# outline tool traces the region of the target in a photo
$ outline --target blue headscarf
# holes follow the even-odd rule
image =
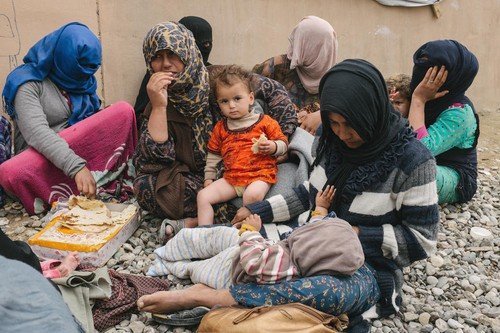
[[[85,25],[77,22],[72,22],[47,35],[34,45],[23,59],[24,64],[13,70],[8,76],[2,93],[7,113],[15,119],[14,99],[20,86],[29,81],[41,81],[48,77],[57,86],[69,94],[72,106],[72,113],[68,121],[69,125],[73,125],[95,113],[100,108],[100,101],[96,93],[97,83],[94,74],[100,66],[102,53],[100,41]]]

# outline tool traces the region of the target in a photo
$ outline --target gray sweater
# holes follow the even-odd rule
[[[15,155],[30,146],[42,154],[58,168],[62,170],[69,177],[74,178],[75,174],[85,166],[86,161],[74,153],[66,141],[56,134],[57,133],[68,126],[68,120],[71,115],[71,111],[65,98],[55,84],[48,79],[41,82],[34,81],[26,83],[19,87],[14,102],[17,117],[15,121],[17,128],[15,135]]]

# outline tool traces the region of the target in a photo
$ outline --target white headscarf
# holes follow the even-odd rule
[[[289,37],[290,44],[288,49],[287,56],[291,62],[290,69],[296,69],[300,80],[305,89],[311,94],[317,94],[320,81],[322,77],[336,62],[337,51],[338,45],[336,33],[332,26],[327,21],[315,16],[305,16],[293,30]]]

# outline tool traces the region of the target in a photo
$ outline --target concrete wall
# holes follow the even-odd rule
[[[469,94],[479,109],[496,110],[500,105],[496,87],[500,85],[500,63],[494,49],[500,45],[500,0],[445,0],[440,3],[441,18],[435,18],[430,7],[410,8],[383,6],[372,0],[309,0],[305,1],[287,0],[198,0],[184,1],[162,0],[0,0],[0,89],[10,68],[9,55],[15,47],[11,46],[12,37],[7,38],[4,16],[12,16],[11,6],[15,8],[15,22],[17,26],[20,44],[16,60],[20,64],[29,47],[40,38],[65,23],[76,20],[87,24],[95,33],[100,35],[103,45],[103,67],[99,74],[101,94],[107,105],[121,99],[133,103],[145,69],[142,53],[142,40],[149,28],[158,22],[178,19],[187,15],[194,15],[203,17],[212,24],[214,31],[214,45],[210,61],[216,64],[238,63],[248,68],[274,55],[285,53],[288,43],[288,34],[302,17],[308,15],[317,15],[329,21],[337,32],[339,40],[339,60],[347,58],[363,58],[372,62],[387,76],[401,72],[411,73],[413,52],[424,42],[435,39],[450,38],[459,40],[476,54],[481,66],[479,74]]]

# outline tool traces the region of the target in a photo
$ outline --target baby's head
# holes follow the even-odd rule
[[[230,119],[239,119],[245,116],[252,110],[252,106],[254,102],[254,94],[251,87],[251,78],[252,74],[241,67],[236,65],[227,65],[217,71],[217,72],[211,81],[211,88],[213,91],[217,102],[224,116]]]
[[[411,99],[410,85],[411,77],[405,74],[400,74],[389,77],[386,81],[387,88],[390,96],[390,100],[394,108],[401,113],[402,116],[406,118],[408,117]]]

